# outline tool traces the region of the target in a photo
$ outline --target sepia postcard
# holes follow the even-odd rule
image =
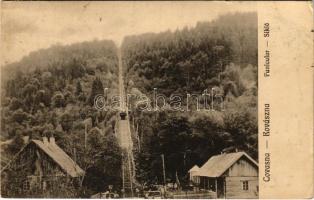
[[[102,2],[78,1],[6,1],[1,3],[1,130],[0,138],[1,162],[1,198],[82,198],[103,199],[112,198],[161,199],[260,199],[314,198],[314,140],[313,133],[314,97],[313,4],[309,1],[151,1],[106,1]]]

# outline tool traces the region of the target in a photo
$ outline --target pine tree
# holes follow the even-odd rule
[[[75,95],[77,95],[77,96],[82,93],[82,87],[80,81],[77,81]]]
[[[89,98],[89,103],[92,107],[94,105],[94,101],[96,96],[100,95],[104,95],[104,89],[101,81],[98,77],[93,81],[91,94]]]

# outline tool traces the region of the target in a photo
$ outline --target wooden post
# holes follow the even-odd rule
[[[212,93],[212,97],[211,95],[212,99],[211,97],[212,101],[211,99],[211,106],[213,111],[214,109],[214,91],[213,93],[214,89],[214,88],[211,89]]]
[[[86,151],[86,145],[87,147],[86,143],[87,145],[87,125],[85,122],[85,129],[84,142],[84,147]]]
[[[124,192],[125,190],[125,184],[124,171],[124,166],[123,161],[121,166],[122,170],[122,185]],[[122,159],[123,159],[123,158],[122,157]]]
[[[223,179],[224,185],[224,198],[226,199],[227,198],[226,195],[226,178]]]
[[[210,186],[210,180],[211,179],[207,178],[207,187],[209,190]]]
[[[139,126],[137,122],[136,130],[136,134],[138,142],[139,153],[140,151],[141,153],[141,143],[139,135],[139,130],[138,132]]]
[[[166,185],[166,181],[165,168],[164,155],[165,154],[161,154],[162,163],[163,169],[163,175],[164,183],[164,187]]]
[[[128,153],[127,157],[128,155],[128,163],[129,177],[130,181],[131,193],[131,197],[134,197],[133,190],[133,179],[132,175],[131,162],[130,154]]]
[[[218,194],[217,183],[217,178],[215,178],[215,186],[216,194],[216,198],[218,198]]]
[[[73,152],[74,150],[73,154],[74,152],[74,162],[77,163],[77,159],[76,148],[74,146]]]

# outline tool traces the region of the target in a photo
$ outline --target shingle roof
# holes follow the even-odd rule
[[[237,152],[235,153],[230,153],[217,155],[210,158],[200,169],[197,173],[197,176],[214,177],[219,177],[229,168],[237,161],[243,156],[244,156],[255,165],[258,167],[258,163],[255,161],[248,155],[244,152]]]
[[[82,176],[85,172],[60,148],[57,144],[50,144],[52,143],[44,144],[42,141],[38,140],[33,140],[30,142],[32,142],[36,145],[42,150],[57,164],[68,174],[72,177],[78,177]]]

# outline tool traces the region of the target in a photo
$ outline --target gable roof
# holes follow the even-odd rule
[[[57,144],[50,144],[52,143],[44,144],[42,141],[38,140],[31,140],[31,143],[33,143],[43,151],[58,165],[68,174],[72,177],[79,177],[83,175],[84,175],[85,172],[60,148]]]
[[[200,170],[200,168],[196,165],[195,165],[187,172],[196,172]]]
[[[200,169],[197,174],[197,176],[214,177],[219,177],[236,162],[243,156],[247,158],[250,161],[257,167],[258,167],[258,163],[247,154],[244,152],[236,152],[234,153],[229,153],[212,156]]]

